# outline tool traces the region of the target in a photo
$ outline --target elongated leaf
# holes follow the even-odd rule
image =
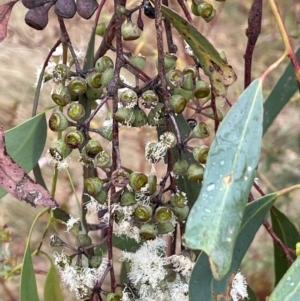
[[[27,173],[35,166],[39,159],[43,151],[47,135],[47,126],[46,122],[45,113],[42,113],[15,127],[5,132],[5,139],[7,151],[11,158],[23,168]],[[4,196],[7,193],[4,189],[0,188],[0,198]]]
[[[50,271],[48,271],[44,286],[44,301],[64,301],[64,297],[63,296],[60,284],[60,280],[55,267],[52,262],[49,270]]]
[[[188,246],[193,249],[200,249],[208,254],[214,277],[219,280],[227,273],[231,263],[233,250],[240,228],[249,193],[254,179],[256,167],[258,163],[260,151],[262,134],[262,99],[261,82],[258,78],[246,89],[224,119],[219,128],[209,151],[204,177],[200,194],[189,215],[186,226],[185,239]]]
[[[20,295],[20,301],[39,301],[37,290],[36,280],[33,266],[30,248],[30,244],[28,242],[27,244],[23,260],[22,270],[21,274]]]
[[[267,98],[264,104],[263,130],[264,135],[265,134],[270,125],[271,125],[276,117],[291,98],[294,95],[298,88],[293,67],[291,61],[273,88],[271,92]],[[295,54],[300,61],[300,47]]]
[[[300,241],[300,236],[297,229],[291,221],[279,210],[275,206],[271,210],[271,215],[272,225],[275,232],[284,244],[291,249],[295,248],[296,243]],[[290,265],[285,255],[278,245],[274,241],[274,246],[275,280],[275,285],[277,284],[286,272],[289,269]]]
[[[202,68],[204,72],[211,80],[212,87],[215,94],[221,96],[225,96],[227,92],[227,87],[236,81],[236,75],[231,66],[224,62],[217,51],[211,43],[187,21],[175,12],[167,7],[162,5],[162,13],[170,22],[177,30],[180,34],[190,46],[194,54],[199,60]]]
[[[229,280],[233,275],[237,273],[243,258],[262,222],[265,216],[275,201],[277,197],[281,195],[280,192],[267,195],[251,203],[247,204],[240,232],[237,239],[233,254],[233,257],[230,268],[225,277],[220,282],[214,279],[210,268],[208,256],[203,251],[200,255],[192,272],[192,273],[189,285],[189,301],[196,301],[200,300],[211,301],[216,301],[215,295],[226,296],[230,299],[223,299],[226,300],[232,300],[227,296],[230,290],[227,290]]]
[[[297,257],[296,261],[295,261],[286,273],[282,278],[272,293],[266,300],[269,301],[294,301],[299,300],[300,292],[300,257]]]

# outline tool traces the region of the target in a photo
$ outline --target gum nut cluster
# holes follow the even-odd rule
[[[99,6],[96,0],[75,0],[56,0],[21,0],[24,6],[29,9],[25,16],[25,20],[26,24],[33,28],[37,30],[43,30],[47,26],[48,22],[48,13],[51,7],[54,6],[54,11],[57,16],[67,19],[73,18],[76,12],[83,18],[86,19],[90,19]]]

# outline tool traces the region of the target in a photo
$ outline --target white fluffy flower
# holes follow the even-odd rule
[[[234,277],[232,282],[230,294],[232,298],[233,301],[238,301],[243,300],[248,297],[247,288],[247,283],[245,278],[239,271]]]
[[[48,162],[48,164],[55,164],[57,167],[57,169],[64,169],[68,167],[71,160],[71,158],[69,156],[63,159],[61,157],[58,153],[55,153],[55,156],[51,155],[49,148],[46,153],[46,157]]]
[[[68,232],[72,229],[74,225],[80,221],[80,218],[73,218],[70,214],[70,219],[65,223],[67,227],[67,231],[65,232]]]
[[[135,285],[140,285],[145,284],[150,285],[153,289],[157,289],[159,286],[159,282],[165,278],[166,272],[164,265],[166,264],[165,255],[165,249],[166,245],[165,241],[161,238],[157,238],[154,240],[148,241],[144,243],[136,253],[124,252],[122,254],[121,260],[123,261],[127,260],[131,262],[131,269],[128,275],[129,280]]]

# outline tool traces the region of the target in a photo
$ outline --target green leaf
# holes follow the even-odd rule
[[[295,261],[283,277],[275,288],[271,295],[265,300],[269,301],[294,301],[299,300],[300,292],[300,257],[297,257],[296,261]]]
[[[189,45],[198,59],[204,72],[211,80],[212,87],[215,94],[219,96],[226,96],[227,91],[227,87],[236,81],[236,75],[231,66],[224,62],[217,51],[211,43],[186,20],[179,15],[174,11],[163,5],[161,10],[164,17],[167,18]]]
[[[39,297],[38,297],[36,281],[31,254],[30,248],[30,244],[28,242],[27,244],[23,260],[21,276],[20,293],[20,301],[39,301]]]
[[[271,92],[264,103],[263,131],[264,135],[267,130],[272,123],[276,117],[287,103],[292,97],[298,89],[298,88],[295,76],[294,69],[290,61],[287,67],[273,88]],[[295,54],[300,61],[300,47]]]
[[[208,257],[203,251],[199,256],[192,272],[189,285],[189,301],[199,301],[199,295],[201,300],[210,301],[208,300],[215,301],[215,295],[226,296],[229,280],[232,276],[237,273],[243,258],[260,226],[262,223],[265,216],[275,201],[277,197],[281,195],[280,191],[265,196],[257,200],[247,204],[240,232],[237,239],[233,253],[233,257],[230,268],[225,277],[220,282],[214,279],[211,271]]]
[[[127,251],[134,252],[138,250],[142,244],[143,243],[137,243],[134,239],[128,238],[127,237],[123,235],[120,237],[113,235],[113,246],[123,251]]]
[[[64,301],[64,299],[61,288],[60,284],[60,280],[55,267],[51,261],[51,265],[49,270],[47,274],[44,286],[44,301]]]
[[[245,90],[223,120],[212,143],[208,156],[201,190],[198,198],[191,211],[187,221],[185,236],[186,243],[190,248],[202,250],[208,254],[214,277],[220,280],[227,273],[231,263],[233,250],[240,228],[249,193],[252,186],[259,158],[262,134],[262,117],[263,113],[262,100],[261,80],[257,79]]]
[[[291,249],[295,249],[296,243],[300,241],[300,236],[297,229],[291,221],[279,210],[275,206],[271,210],[271,215],[272,225],[275,232],[284,244]],[[289,269],[290,265],[285,255],[280,247],[274,241],[274,248],[275,270],[275,284],[277,284],[286,272]]]
[[[47,135],[47,126],[46,122],[45,113],[41,113],[21,124],[5,132],[5,138],[6,148],[8,153],[15,162],[17,163],[27,172],[31,171],[38,161],[43,151]],[[2,188],[0,188],[0,198],[4,196],[7,192]]]
[[[250,289],[252,288],[248,286],[247,290],[248,292],[248,299],[246,300],[251,301],[259,301],[258,297],[256,295],[252,289]]]

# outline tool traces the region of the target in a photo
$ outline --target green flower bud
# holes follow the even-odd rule
[[[131,89],[127,88],[126,88],[120,93],[119,100],[125,108],[132,108],[137,105],[138,98],[136,92]]]
[[[61,161],[67,157],[71,152],[72,151],[62,139],[58,139],[60,140],[53,141],[51,144],[49,151],[52,157],[59,161]]]
[[[90,267],[94,268],[98,268],[101,265],[102,261],[102,256],[98,256],[100,255],[96,256],[92,256],[89,260],[89,263]]]
[[[194,91],[195,87],[195,82],[192,74],[190,73],[188,73],[184,75],[184,80],[182,86],[181,84],[181,88],[187,91]]]
[[[139,106],[135,106],[133,109],[134,116],[134,120],[132,124],[133,127],[140,127],[145,125],[146,123],[147,125],[148,119],[146,114]]]
[[[172,53],[165,53],[163,54],[164,56],[164,61],[166,69],[166,72],[168,72],[175,67],[177,59],[178,59],[176,55]],[[158,61],[157,59],[156,65],[158,68]]]
[[[92,243],[92,239],[86,234],[79,234],[78,239],[80,248],[81,247],[87,247],[91,245]]]
[[[197,8],[199,13],[201,17],[205,19],[210,17],[213,12],[213,6],[210,4],[203,2],[204,3],[200,3]]]
[[[85,110],[83,106],[79,103],[71,103],[67,110],[67,114],[72,120],[77,121],[84,117],[85,113]]]
[[[181,114],[184,110],[186,106],[187,100],[185,98],[180,95],[172,95],[170,98],[170,103],[172,111],[177,114]]]
[[[209,147],[205,145],[201,145],[196,147],[193,150],[193,156],[196,161],[196,162],[204,164],[206,163],[207,155],[208,157]]]
[[[136,204],[137,200],[136,202],[135,194],[134,193],[129,191],[126,189],[121,196],[120,203],[121,206],[131,206],[135,204]]]
[[[187,174],[188,180],[190,180],[192,182],[201,182],[203,179],[204,171],[204,167],[201,165],[195,164],[191,164],[189,167]]]
[[[101,190],[103,186],[103,180],[97,177],[92,177],[90,178],[86,178],[84,181],[84,187],[88,194],[92,196],[93,196],[99,193]]]
[[[106,30],[106,23],[102,22],[103,23],[98,23],[96,27],[95,33],[100,36],[104,36],[104,34]]]
[[[121,187],[121,188],[126,186],[129,182],[129,173],[123,169],[117,169],[112,173],[111,180],[112,184],[116,187]]]
[[[156,107],[152,109],[151,110],[148,115],[148,124],[151,126],[161,126],[165,125],[166,122],[164,114],[165,114],[165,109],[164,104],[160,103],[158,103]]]
[[[186,205],[188,201],[186,195],[186,193],[179,191],[176,192],[176,193],[172,195],[170,202],[173,206],[177,207],[182,208]]]
[[[94,162],[96,166],[103,169],[107,168],[111,168],[113,163],[112,160],[111,156],[107,151],[103,150],[96,155],[94,159]]]
[[[198,10],[198,5],[196,3],[192,2],[191,5],[191,9],[192,13],[196,16],[200,16],[200,14]]]
[[[61,82],[69,78],[70,76],[70,68],[66,65],[62,64],[58,64],[54,67],[53,72],[53,81],[57,83]]]
[[[154,217],[157,222],[160,223],[165,223],[171,221],[172,217],[173,219],[173,214],[171,210],[167,207],[162,206],[156,209]]]
[[[175,227],[173,223],[169,221],[168,222],[162,223],[158,223],[157,227],[158,233],[159,234],[165,234],[173,232],[175,229]]]
[[[157,105],[158,101],[158,97],[154,91],[152,90],[146,90],[142,95],[140,101],[141,99],[141,104],[147,109],[153,108]]]
[[[176,217],[178,222],[182,222],[186,221],[187,218],[189,213],[189,206],[185,205],[187,206],[181,207],[183,208],[177,207],[171,207],[172,211]]]
[[[198,74],[197,71],[197,69],[193,66],[187,65],[189,66],[187,66],[183,69],[183,73],[184,75],[189,74],[191,74],[193,79],[196,79]]]
[[[98,99],[102,96],[103,92],[103,87],[97,88],[95,88],[87,87],[87,91],[85,93],[86,96],[89,101],[94,101]]]
[[[93,196],[99,203],[103,205],[107,203],[108,192],[107,189],[103,188],[102,188],[100,192]]]
[[[148,177],[144,174],[140,172],[132,172],[130,175],[129,180],[129,184],[135,191],[140,190],[148,183]]]
[[[126,7],[122,6],[123,5],[118,5],[116,9],[116,10],[119,15],[123,15],[126,16],[127,15],[127,11]]]
[[[112,68],[108,68],[103,72],[100,82],[103,87],[105,87],[109,84],[113,77],[114,73],[114,69]]]
[[[68,120],[60,110],[54,110],[52,114],[49,119],[48,123],[49,127],[51,130],[56,132],[63,131],[67,128],[70,126],[68,125],[70,125]]]
[[[168,86],[171,88],[175,88],[180,86],[182,85],[184,81],[184,77],[181,71],[177,69],[171,69],[167,74],[167,78],[166,76]]]
[[[122,25],[121,30],[122,37],[124,41],[129,41],[138,39],[140,36],[140,30],[136,24],[132,22],[128,21]]]
[[[210,16],[206,18],[203,19],[208,23],[213,19],[216,13],[216,11],[214,8]]]
[[[155,223],[150,222],[142,225],[139,232],[140,238],[143,240],[151,240],[156,238],[158,233],[157,229],[157,225],[156,227]]]
[[[135,209],[134,214],[134,215],[139,221],[144,222],[145,222],[149,221],[152,217],[152,213],[153,211],[151,206],[147,205],[140,205]]]
[[[56,104],[60,106],[64,106],[71,102],[71,94],[67,87],[64,86],[60,84],[56,86],[55,86],[51,94],[52,99]]]
[[[146,60],[145,56],[139,55],[137,56],[132,56],[129,58],[129,62],[133,65],[140,69],[141,70],[143,70],[145,66],[146,62]]]
[[[202,122],[199,122],[194,128],[190,134],[190,137],[193,138],[200,138],[200,139],[209,137],[210,133],[210,132],[209,128],[206,123]]]
[[[148,185],[147,192],[151,195],[153,195],[157,190],[157,176],[152,174],[151,174],[149,175],[148,176]]]
[[[68,87],[68,88],[72,95],[77,96],[79,96],[85,93],[87,89],[87,85],[86,80],[80,77],[75,77],[69,82]]]
[[[194,91],[189,91],[182,89],[184,88],[179,87],[177,88],[176,88],[172,90],[171,91],[171,95],[179,95],[185,98],[187,101],[194,97]]]
[[[93,158],[92,158],[87,155],[85,147],[81,150],[80,158],[79,161],[82,162],[86,165],[93,165]]]
[[[120,123],[124,125],[130,126],[133,124],[135,117],[133,110],[134,109],[124,107],[120,107],[115,114],[115,119]]]
[[[100,73],[95,71],[90,73],[86,76],[86,81],[88,86],[92,88],[100,88],[101,86],[101,81],[102,73]]]
[[[104,126],[104,127],[99,129],[98,133],[104,138],[109,141],[112,141],[113,136],[112,127],[110,126]]]
[[[99,152],[103,151],[103,149],[99,141],[97,140],[92,139],[88,141],[85,147],[85,151],[88,157],[94,158]]]
[[[95,70],[100,73],[103,73],[106,69],[110,68],[114,68],[114,63],[111,58],[107,56],[103,56],[98,59],[95,64]]]
[[[186,175],[189,167],[189,163],[186,160],[180,159],[178,161],[174,163],[173,168],[173,172],[175,175],[182,176]]]
[[[78,130],[74,130],[74,131],[69,132],[65,135],[64,140],[68,147],[72,149],[76,149],[80,147],[82,144],[84,140],[84,137],[82,133]]]
[[[199,79],[196,83],[196,87],[194,92],[194,96],[197,98],[204,98],[208,96],[210,94],[211,90],[211,89],[208,83],[204,81],[200,80]]]

